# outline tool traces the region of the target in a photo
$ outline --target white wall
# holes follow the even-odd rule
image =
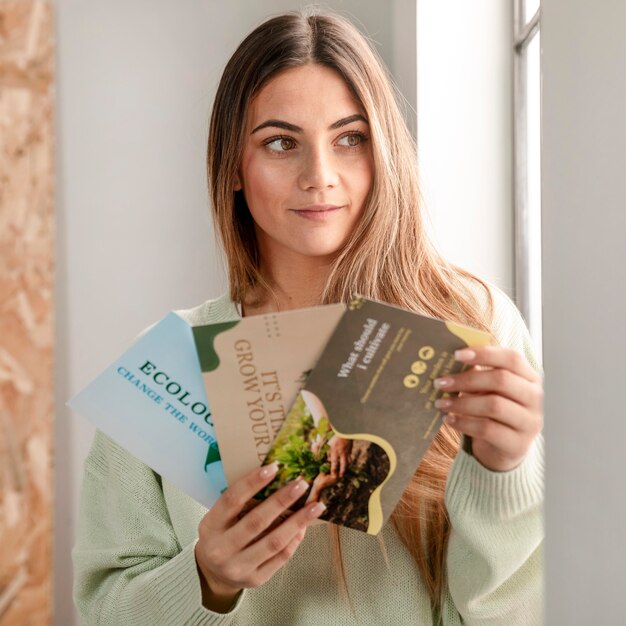
[[[55,461],[55,625],[68,626],[79,623],[71,602],[72,577],[70,551],[73,543],[83,462],[91,442],[94,428],[65,408],[64,402],[118,356],[140,330],[172,309],[193,306],[223,291],[225,282],[215,249],[209,217],[204,160],[208,119],[215,87],[227,59],[247,32],[271,14],[299,7],[303,3],[285,0],[228,2],[146,0],[95,2],[56,0],[57,75],[56,90],[56,176],[57,184],[56,317],[57,323]],[[395,73],[398,83],[415,109],[415,9],[412,0],[397,0],[391,3],[339,0],[325,4],[360,19]]]
[[[542,151],[544,364],[546,373],[547,504],[547,624],[575,626],[612,626],[626,623],[626,411],[624,407],[626,291],[626,175],[626,81],[624,77],[626,54],[626,3],[621,1],[543,0],[541,21],[542,61]]]
[[[491,281],[513,297],[512,142],[512,2],[499,0],[417,0],[417,132],[419,164],[423,194],[431,216],[434,238],[446,258]]]

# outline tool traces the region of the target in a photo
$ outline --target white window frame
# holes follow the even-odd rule
[[[539,37],[540,19],[540,6],[530,20],[525,19],[526,8],[524,0],[513,0],[513,117],[514,121],[513,138],[513,193],[514,215],[514,261],[515,301],[528,326],[537,351],[541,358],[541,288],[540,276],[533,276],[531,282],[531,254],[539,254],[538,250],[531,251],[532,243],[531,239],[537,239],[537,234],[530,231],[528,181],[528,88],[527,75],[528,67],[527,48],[534,37]],[[537,267],[537,258],[533,264]]]

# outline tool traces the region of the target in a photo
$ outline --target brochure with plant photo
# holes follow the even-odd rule
[[[434,407],[435,399],[448,395],[432,385],[435,378],[462,371],[466,366],[454,358],[454,351],[469,346],[479,346],[491,343],[491,335],[479,330],[417,314],[400,308],[355,296],[339,321],[316,365],[309,375],[264,461],[268,463],[278,461],[281,465],[275,480],[259,494],[258,498],[266,498],[283,485],[301,475],[311,485],[292,510],[312,501],[322,501],[327,507],[320,519],[374,534],[378,533],[391,514],[442,422],[442,412]]]

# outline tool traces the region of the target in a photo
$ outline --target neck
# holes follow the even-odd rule
[[[250,315],[317,306],[321,301],[321,297],[328,275],[332,259],[317,257],[305,257],[300,255],[288,254],[276,259],[276,255],[262,260],[261,271],[272,288],[275,297],[270,296],[258,301],[252,297],[249,303],[244,304],[245,315]]]

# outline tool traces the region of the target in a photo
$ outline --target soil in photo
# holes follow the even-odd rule
[[[327,507],[327,511],[322,515],[322,519],[335,523],[366,531],[368,526],[368,506],[370,495],[374,490],[386,477],[389,471],[389,460],[383,449],[378,445],[362,440],[355,440],[353,445],[349,464],[343,477],[334,485],[328,487],[322,491],[320,499]]]

